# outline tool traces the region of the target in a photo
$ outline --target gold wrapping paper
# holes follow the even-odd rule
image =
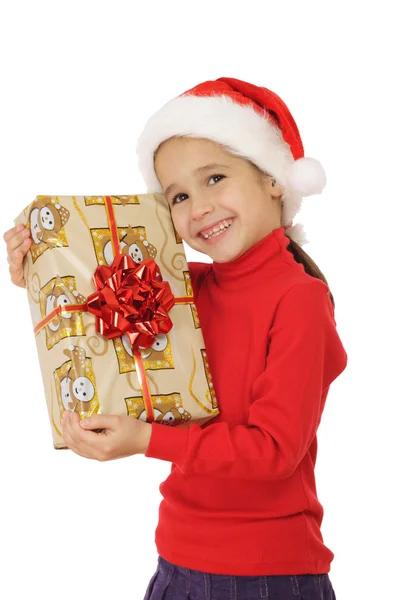
[[[164,425],[187,427],[193,422],[202,425],[217,415],[218,409],[198,315],[192,296],[193,292],[183,244],[173,226],[167,201],[161,193],[121,196],[38,196],[15,220],[15,224],[23,223],[31,229],[33,243],[24,260],[24,274],[51,425],[54,447],[58,449],[67,447],[62,438],[61,421],[65,410],[76,410],[82,419],[94,413],[126,415],[147,421],[151,420],[151,411],[156,422]],[[119,252],[131,256],[137,265],[147,258],[153,258],[159,266],[163,280],[168,282],[174,296],[185,303],[175,304],[169,313],[174,326],[168,333],[158,335],[151,348],[139,348],[149,393],[150,411],[138,376],[132,348],[126,335],[113,339],[107,339],[97,332],[94,315],[80,307],[95,290],[93,275],[98,265],[111,265],[115,256],[114,247],[119,241]]]

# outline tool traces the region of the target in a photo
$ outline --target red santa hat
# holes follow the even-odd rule
[[[138,163],[149,193],[163,192],[154,169],[154,153],[162,142],[172,137],[183,136],[208,139],[223,145],[234,155],[248,159],[264,172],[274,177],[285,192],[282,197],[282,224],[287,228],[287,235],[301,245],[307,243],[302,224],[292,225],[292,220],[301,207],[302,197],[322,192],[326,182],[325,171],[317,160],[304,156],[304,149],[298,128],[287,106],[274,92],[236,79],[220,78],[215,81],[207,81],[196,86],[166,104],[149,119],[137,143]]]

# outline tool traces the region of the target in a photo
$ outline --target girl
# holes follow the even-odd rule
[[[304,196],[321,192],[326,180],[320,163],[305,157],[299,131],[286,105],[271,91],[235,79],[223,78],[201,84],[161,108],[147,123],[137,145],[140,167],[149,191],[165,193],[176,230],[189,246],[212,257],[212,264],[190,263],[190,273],[221,414],[202,427],[192,424],[187,430],[140,422],[129,417],[95,415],[83,421],[73,412],[63,421],[63,436],[67,445],[79,455],[103,461],[140,453],[172,463],[170,476],[159,486],[163,496],[155,540],[159,555],[157,569],[148,586],[144,600],[251,600],[257,598],[319,600],[336,599],[328,573],[335,554],[324,544],[320,528],[324,511],[317,497],[314,470],[317,453],[317,431],[331,383],[344,371],[348,358],[336,329],[333,297],[322,273],[301,247],[306,242],[301,225],[291,226]],[[18,226],[5,233],[12,281],[23,286],[22,259],[30,245],[29,232]],[[105,433],[93,433],[95,428],[105,429]]]

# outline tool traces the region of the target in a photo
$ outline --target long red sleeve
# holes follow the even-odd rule
[[[321,417],[322,409],[322,395],[346,366],[347,358],[336,330],[332,304],[325,283],[315,279],[294,286],[285,294],[278,305],[273,325],[270,331],[270,341],[265,370],[255,381],[250,398],[243,399],[246,403],[251,402],[247,424],[232,427],[226,422],[210,424],[203,429],[194,423],[187,430],[177,430],[153,424],[150,446],[146,455],[174,462],[185,473],[195,472],[226,477],[272,480],[286,478],[292,474],[305,454],[315,436]],[[237,393],[233,388],[231,394]]]
[[[184,567],[212,573],[243,575],[285,575],[329,572],[334,553],[325,545],[321,531],[323,508],[318,499],[314,471],[317,454],[317,431],[331,384],[347,366],[347,356],[338,334],[328,284],[307,274],[287,248],[289,240],[282,227],[275,230],[234,262],[209,264],[193,263],[189,265],[196,302],[220,414],[201,427],[194,422],[186,429],[152,423],[152,434],[146,456],[172,462],[171,473],[160,486],[162,497],[156,534],[157,551],[167,560]]]

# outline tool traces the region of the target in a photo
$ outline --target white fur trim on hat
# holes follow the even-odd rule
[[[227,96],[219,95],[208,97],[200,97],[193,95],[185,95],[172,100],[153,115],[148,121],[137,143],[137,152],[139,160],[139,168],[143,176],[149,192],[163,192],[155,173],[153,159],[154,153],[162,142],[174,136],[184,136],[209,139],[225,146],[235,155],[249,159],[262,170],[274,176],[280,184],[284,185],[287,180],[287,169],[294,161],[289,145],[283,140],[280,130],[270,122],[267,116],[263,117],[250,106],[240,105]]]

